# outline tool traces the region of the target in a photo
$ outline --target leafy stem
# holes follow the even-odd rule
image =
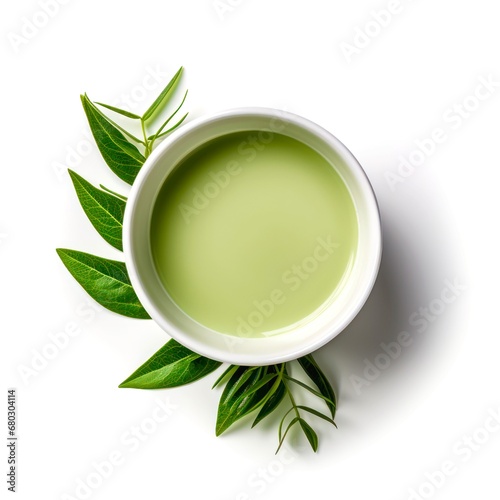
[[[279,452],[289,431],[295,424],[299,423],[312,447],[313,451],[317,452],[318,440],[316,433],[302,417],[299,410],[302,406],[297,405],[294,397],[289,385],[289,381],[292,380],[284,371],[283,382],[287,395],[292,406],[283,416],[279,428],[279,442],[276,454]],[[289,413],[293,411],[296,416],[289,423],[284,433],[282,433],[283,426]]]
[[[318,448],[318,437],[316,433],[303,416],[304,412],[324,420],[335,426],[332,409],[335,405],[335,397],[333,389],[312,356],[308,355],[298,360],[299,365],[318,389],[317,390],[289,375],[288,369],[289,363],[259,367],[243,367],[232,365],[228,367],[215,383],[214,387],[226,384],[219,403],[216,427],[216,434],[220,435],[238,420],[259,409],[259,412],[253,423],[252,428],[278,408],[286,396],[292,406],[282,416],[278,431],[279,444],[276,453],[280,450],[288,433],[293,426],[298,424],[315,452]],[[304,388],[324,402],[332,412],[332,418],[318,410],[298,403],[294,391],[297,387]],[[288,416],[293,413],[293,418],[289,421]]]

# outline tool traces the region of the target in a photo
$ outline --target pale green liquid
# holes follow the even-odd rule
[[[151,226],[152,254],[160,277],[167,292],[180,308],[196,321],[216,331],[239,336],[257,336],[281,333],[307,317],[318,313],[334,296],[348,275],[357,246],[358,225],[354,204],[342,179],[324,158],[307,146],[286,136],[276,134],[272,140],[267,136],[258,137],[258,132],[247,132],[228,135],[213,141],[183,160],[168,178],[161,190],[155,205]],[[258,142],[248,142],[253,135]]]

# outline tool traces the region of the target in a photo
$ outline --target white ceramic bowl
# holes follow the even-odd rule
[[[206,357],[238,365],[265,365],[278,363],[298,358],[316,350],[338,335],[355,317],[370,294],[379,269],[381,254],[381,232],[379,212],[374,192],[362,168],[350,151],[336,138],[317,124],[294,114],[267,108],[243,108],[231,110],[195,120],[174,132],[148,158],[135,181],[126,206],[123,233],[124,249],[127,267],[133,287],[147,312],[169,335],[188,348]],[[288,333],[261,338],[238,338],[214,331],[193,320],[174,303],[165,290],[156,272],[150,245],[150,223],[156,198],[168,175],[180,161],[194,150],[213,139],[231,133],[253,130],[278,132],[305,143],[325,157],[342,177],[350,192],[356,208],[358,219],[358,246],[351,272],[341,290],[327,308],[310,321],[304,322]]]

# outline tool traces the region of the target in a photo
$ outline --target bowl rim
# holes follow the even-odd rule
[[[241,107],[218,112],[197,118],[177,129],[160,144],[147,158],[132,186],[125,209],[123,228],[123,248],[126,267],[133,287],[142,305],[154,321],[170,336],[186,347],[199,354],[214,360],[240,365],[266,365],[279,363],[296,359],[315,351],[330,341],[347,327],[360,311],[371,293],[379,271],[382,253],[382,233],[379,206],[372,186],[364,170],[352,153],[338,138],[316,123],[299,115],[282,110],[264,107]],[[141,277],[137,270],[133,239],[132,223],[136,210],[136,202],[150,174],[161,161],[168,152],[171,145],[200,128],[224,120],[247,117],[280,118],[311,133],[325,143],[340,157],[361,187],[364,201],[370,205],[371,243],[372,264],[362,283],[362,288],[344,316],[344,320],[337,325],[335,329],[315,341],[281,352],[277,348],[272,352],[262,353],[258,358],[236,352],[229,347],[224,351],[207,343],[201,343],[169,321],[151,300]],[[254,339],[243,339],[244,343]]]

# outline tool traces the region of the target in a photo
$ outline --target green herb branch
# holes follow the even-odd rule
[[[216,423],[216,435],[222,434],[237,421],[254,413],[253,427],[281,407],[287,398],[291,406],[282,416],[278,431],[278,452],[291,428],[297,424],[315,452],[318,448],[318,436],[305,418],[304,413],[335,425],[336,397],[332,387],[311,354],[296,360],[302,371],[314,387],[290,375],[294,362],[260,367],[229,366],[216,381],[213,388],[224,386],[219,402]],[[182,66],[142,116],[101,102],[92,102],[86,94],[81,96],[82,105],[95,141],[106,164],[121,180],[132,185],[138,173],[157,142],[167,136],[184,122],[189,113],[177,117],[187,97],[187,90],[175,110],[167,116],[155,132],[149,131],[152,125],[172,99],[183,72]],[[138,319],[149,319],[132,286],[124,263],[75,250],[58,248],[57,253],[69,272],[94,300],[115,313]],[[171,339],[123,382],[120,388],[155,389],[171,388],[192,383],[210,374],[220,367],[222,363],[201,356]],[[123,219],[127,198],[101,185],[97,188],[77,173],[69,170],[70,177],[82,208],[92,225],[105,241],[122,252],[122,233]],[[142,138],[137,137],[102,112],[99,107],[139,123]],[[317,397],[328,413],[297,403],[294,389],[303,389]]]

